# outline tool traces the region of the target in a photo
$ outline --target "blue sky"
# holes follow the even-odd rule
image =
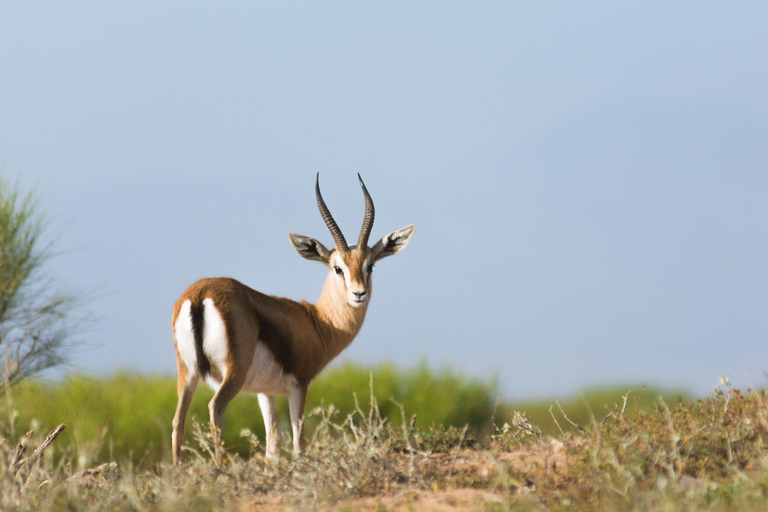
[[[88,308],[96,320],[82,337],[92,347],[73,355],[73,368],[93,374],[124,369],[173,373],[175,366],[170,327],[171,305],[184,288],[202,276],[230,275],[266,293],[315,300],[326,276],[323,266],[302,260],[287,243],[290,230],[331,242],[314,202],[313,179],[319,170],[326,200],[348,238],[356,238],[364,205],[355,174],[361,172],[378,208],[372,239],[414,222],[418,230],[406,251],[379,264],[366,325],[342,361],[448,364],[479,376],[496,374],[509,397],[533,397],[567,393],[595,384],[627,382],[682,386],[704,394],[725,374],[738,385],[763,385],[768,367],[768,87],[768,8],[764,3],[641,2],[580,2],[561,5],[539,2],[304,3],[102,2],[3,2],[0,11],[0,170],[25,187],[39,189],[63,255],[51,262],[51,273],[72,287],[100,290]]]

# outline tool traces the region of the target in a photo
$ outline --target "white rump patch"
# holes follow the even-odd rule
[[[197,373],[196,354],[190,310],[191,310],[191,303],[188,299],[182,305],[174,327],[174,331],[178,350],[183,364],[187,368],[189,377],[195,376]]]
[[[216,368],[225,379],[227,373],[226,360],[229,352],[226,328],[222,318],[214,303],[213,299],[207,297],[203,302],[203,350],[207,357],[212,368]],[[210,386],[217,390],[221,383],[215,381],[209,376],[206,380]]]

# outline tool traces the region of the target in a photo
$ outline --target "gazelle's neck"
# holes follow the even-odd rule
[[[354,307],[349,304],[345,290],[340,286],[338,281],[333,274],[329,274],[320,296],[313,308],[318,322],[319,333],[328,351],[328,355],[332,358],[336,356],[350,344],[361,328],[368,308],[368,302],[358,307]]]

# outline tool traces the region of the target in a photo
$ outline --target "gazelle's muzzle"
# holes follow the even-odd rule
[[[348,303],[354,307],[359,307],[364,304],[368,301],[370,295],[366,289],[361,287],[348,292]]]

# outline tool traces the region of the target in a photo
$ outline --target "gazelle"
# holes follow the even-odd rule
[[[172,445],[174,465],[179,462],[186,417],[199,380],[204,379],[216,392],[208,404],[217,460],[222,456],[220,451],[222,416],[229,402],[241,391],[257,393],[266,428],[266,455],[273,458],[278,450],[277,418],[275,396],[288,395],[295,455],[303,450],[302,417],[308,386],[324,367],[351,343],[363,324],[371,294],[371,273],[376,262],[405,248],[416,230],[414,225],[389,233],[372,247],[367,244],[374,221],[374,204],[358,173],[365,201],[365,214],[357,245],[349,246],[322,198],[318,174],[315,190],[320,212],[337,246],[330,250],[315,239],[293,233],[289,234],[291,244],[302,258],[322,262],[330,271],[316,305],[263,294],[231,278],[211,278],[199,280],[188,288],[174,304],[173,327],[178,369],[178,403],[173,422]]]

